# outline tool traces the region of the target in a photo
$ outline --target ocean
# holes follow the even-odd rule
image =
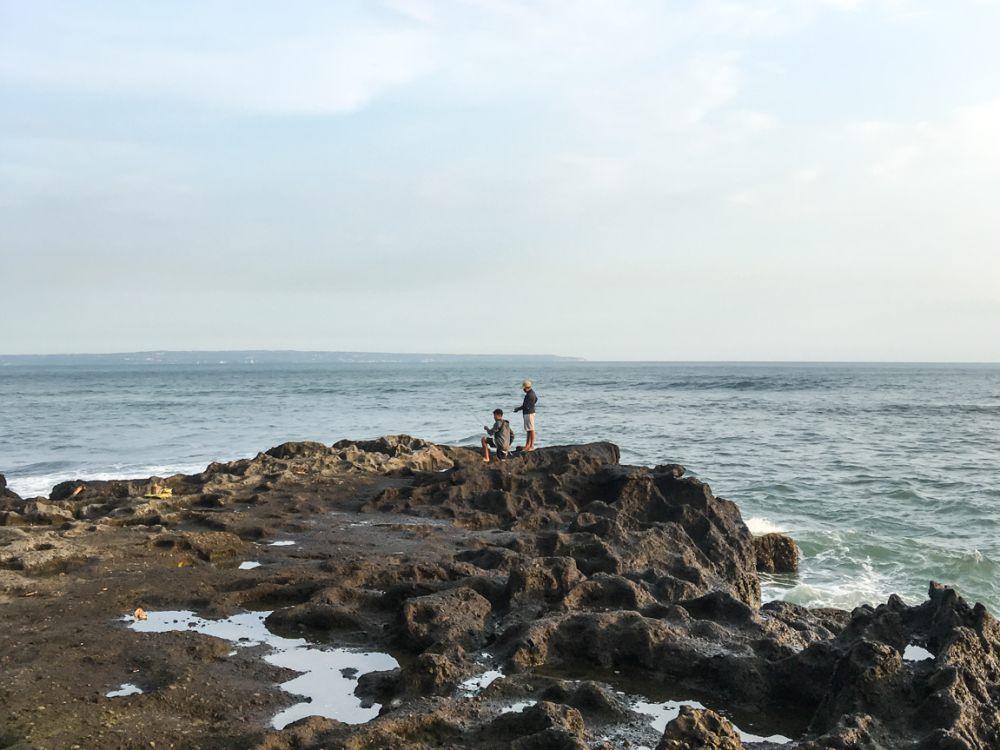
[[[197,472],[211,461],[247,457],[287,440],[333,441],[402,432],[449,444],[475,445],[495,406],[510,412],[520,403],[519,383],[532,377],[538,393],[538,446],[609,439],[621,446],[623,462],[638,464],[679,463],[739,506],[752,531],[783,530],[795,538],[805,554],[800,575],[766,577],[764,598],[847,608],[882,601],[893,591],[913,602],[923,600],[930,579],[955,585],[963,595],[1000,614],[1000,365],[803,364],[686,364],[455,360],[439,362],[281,364],[277,363],[15,365],[0,367],[0,471],[21,496],[45,495],[60,480]],[[520,420],[511,419],[521,440]]]

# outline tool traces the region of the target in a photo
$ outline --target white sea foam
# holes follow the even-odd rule
[[[811,582],[799,582],[789,585],[789,579],[785,576],[761,574],[762,596],[763,601],[782,600],[809,607],[832,607],[849,610],[863,604],[876,605],[886,600],[894,589],[892,579],[875,570],[870,561],[860,562],[860,571],[853,576],[828,580],[824,579]]]
[[[9,489],[24,498],[43,496],[48,497],[53,487],[61,482],[73,480],[90,481],[101,481],[151,477],[151,476],[166,477],[176,474],[188,474],[199,473],[205,469],[205,464],[171,465],[153,464],[155,465],[127,465],[115,466],[100,470],[68,470],[19,478],[16,474],[7,477]]]
[[[745,524],[753,535],[757,536],[769,533],[784,533],[786,530],[764,517],[751,517],[743,520]]]

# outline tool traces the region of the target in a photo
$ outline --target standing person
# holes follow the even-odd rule
[[[492,427],[484,426],[484,429],[489,437],[484,436],[481,441],[483,452],[483,460],[487,463],[491,462],[490,447],[494,447],[497,452],[497,458],[502,460],[510,455],[513,439],[513,433],[507,420],[503,418],[503,411],[498,408],[493,411],[494,423]]]
[[[538,399],[536,393],[533,389],[531,380],[525,379],[522,384],[522,389],[525,395],[521,406],[514,409],[515,413],[519,411],[523,413],[523,417],[526,434],[526,442],[523,450],[528,451],[534,451],[535,435],[535,418],[536,404]]]

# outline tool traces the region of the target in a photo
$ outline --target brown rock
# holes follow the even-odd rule
[[[756,567],[758,571],[772,573],[794,573],[798,571],[799,551],[797,545],[789,536],[779,533],[769,533],[759,536],[755,536],[753,540],[756,557]]]
[[[480,638],[487,618],[492,610],[489,600],[468,587],[459,587],[432,594],[407,599],[402,606],[402,626],[407,642],[421,649],[436,644],[452,645],[473,643]]]
[[[737,732],[729,721],[709,709],[697,709],[682,705],[679,715],[666,726],[663,736],[656,750],[708,750],[740,750],[744,747]]]

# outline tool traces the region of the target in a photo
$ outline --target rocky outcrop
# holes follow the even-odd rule
[[[779,533],[770,533],[753,537],[755,551],[756,567],[759,572],[776,573],[797,573],[800,554],[797,545],[789,536]]]
[[[682,706],[679,715],[668,724],[656,750],[704,750],[708,748],[715,750],[743,750],[743,745],[738,734],[731,723],[713,711]]]
[[[437,446],[405,435],[365,441],[285,443],[249,459],[211,465],[199,474],[114,481],[73,481],[55,487],[48,501],[0,494],[3,511],[26,525],[0,529],[0,596],[39,597],[42,578],[86,581],[99,614],[69,624],[52,670],[108,612],[155,604],[230,614],[245,608],[270,611],[265,624],[279,634],[394,654],[400,667],[357,676],[357,696],[381,704],[380,716],[363,725],[309,718],[278,732],[246,728],[267,712],[259,708],[223,741],[213,738],[239,704],[230,693],[242,690],[252,701],[289,676],[268,672],[262,682],[247,680],[248,660],[194,657],[195,634],[168,645],[162,681],[193,668],[208,670],[181,685],[160,689],[131,653],[138,641],[130,630],[122,640],[116,686],[139,665],[152,694],[130,698],[167,726],[156,745],[178,727],[176,712],[196,708],[184,725],[214,734],[192,736],[191,744],[304,750],[378,748],[584,748],[632,746],[740,748],[737,717],[750,716],[792,739],[786,750],[874,749],[977,750],[1000,747],[1000,633],[996,622],[980,605],[968,606],[953,590],[933,584],[926,602],[910,606],[895,597],[875,608],[809,609],[785,601],[761,604],[758,571],[789,571],[798,562],[795,543],[781,534],[752,538],[736,506],[672,463],[651,468],[620,466],[618,448],[608,443],[548,448],[485,465],[474,450]],[[661,737],[635,709],[636,691],[698,699],[708,709],[683,709]],[[36,703],[34,650],[19,682],[2,695],[30,712]],[[103,641],[79,680],[81,695],[93,700],[94,672],[109,662]],[[49,629],[74,616],[73,606],[39,616]],[[216,703],[201,697],[218,679],[225,682]],[[295,537],[294,547],[266,545],[278,533]],[[84,746],[114,743],[98,729]],[[262,560],[260,569],[238,570],[238,560]],[[131,727],[141,729],[147,714],[135,713]],[[94,542],[110,536],[125,549]],[[32,649],[46,649],[47,639],[33,639]]]

